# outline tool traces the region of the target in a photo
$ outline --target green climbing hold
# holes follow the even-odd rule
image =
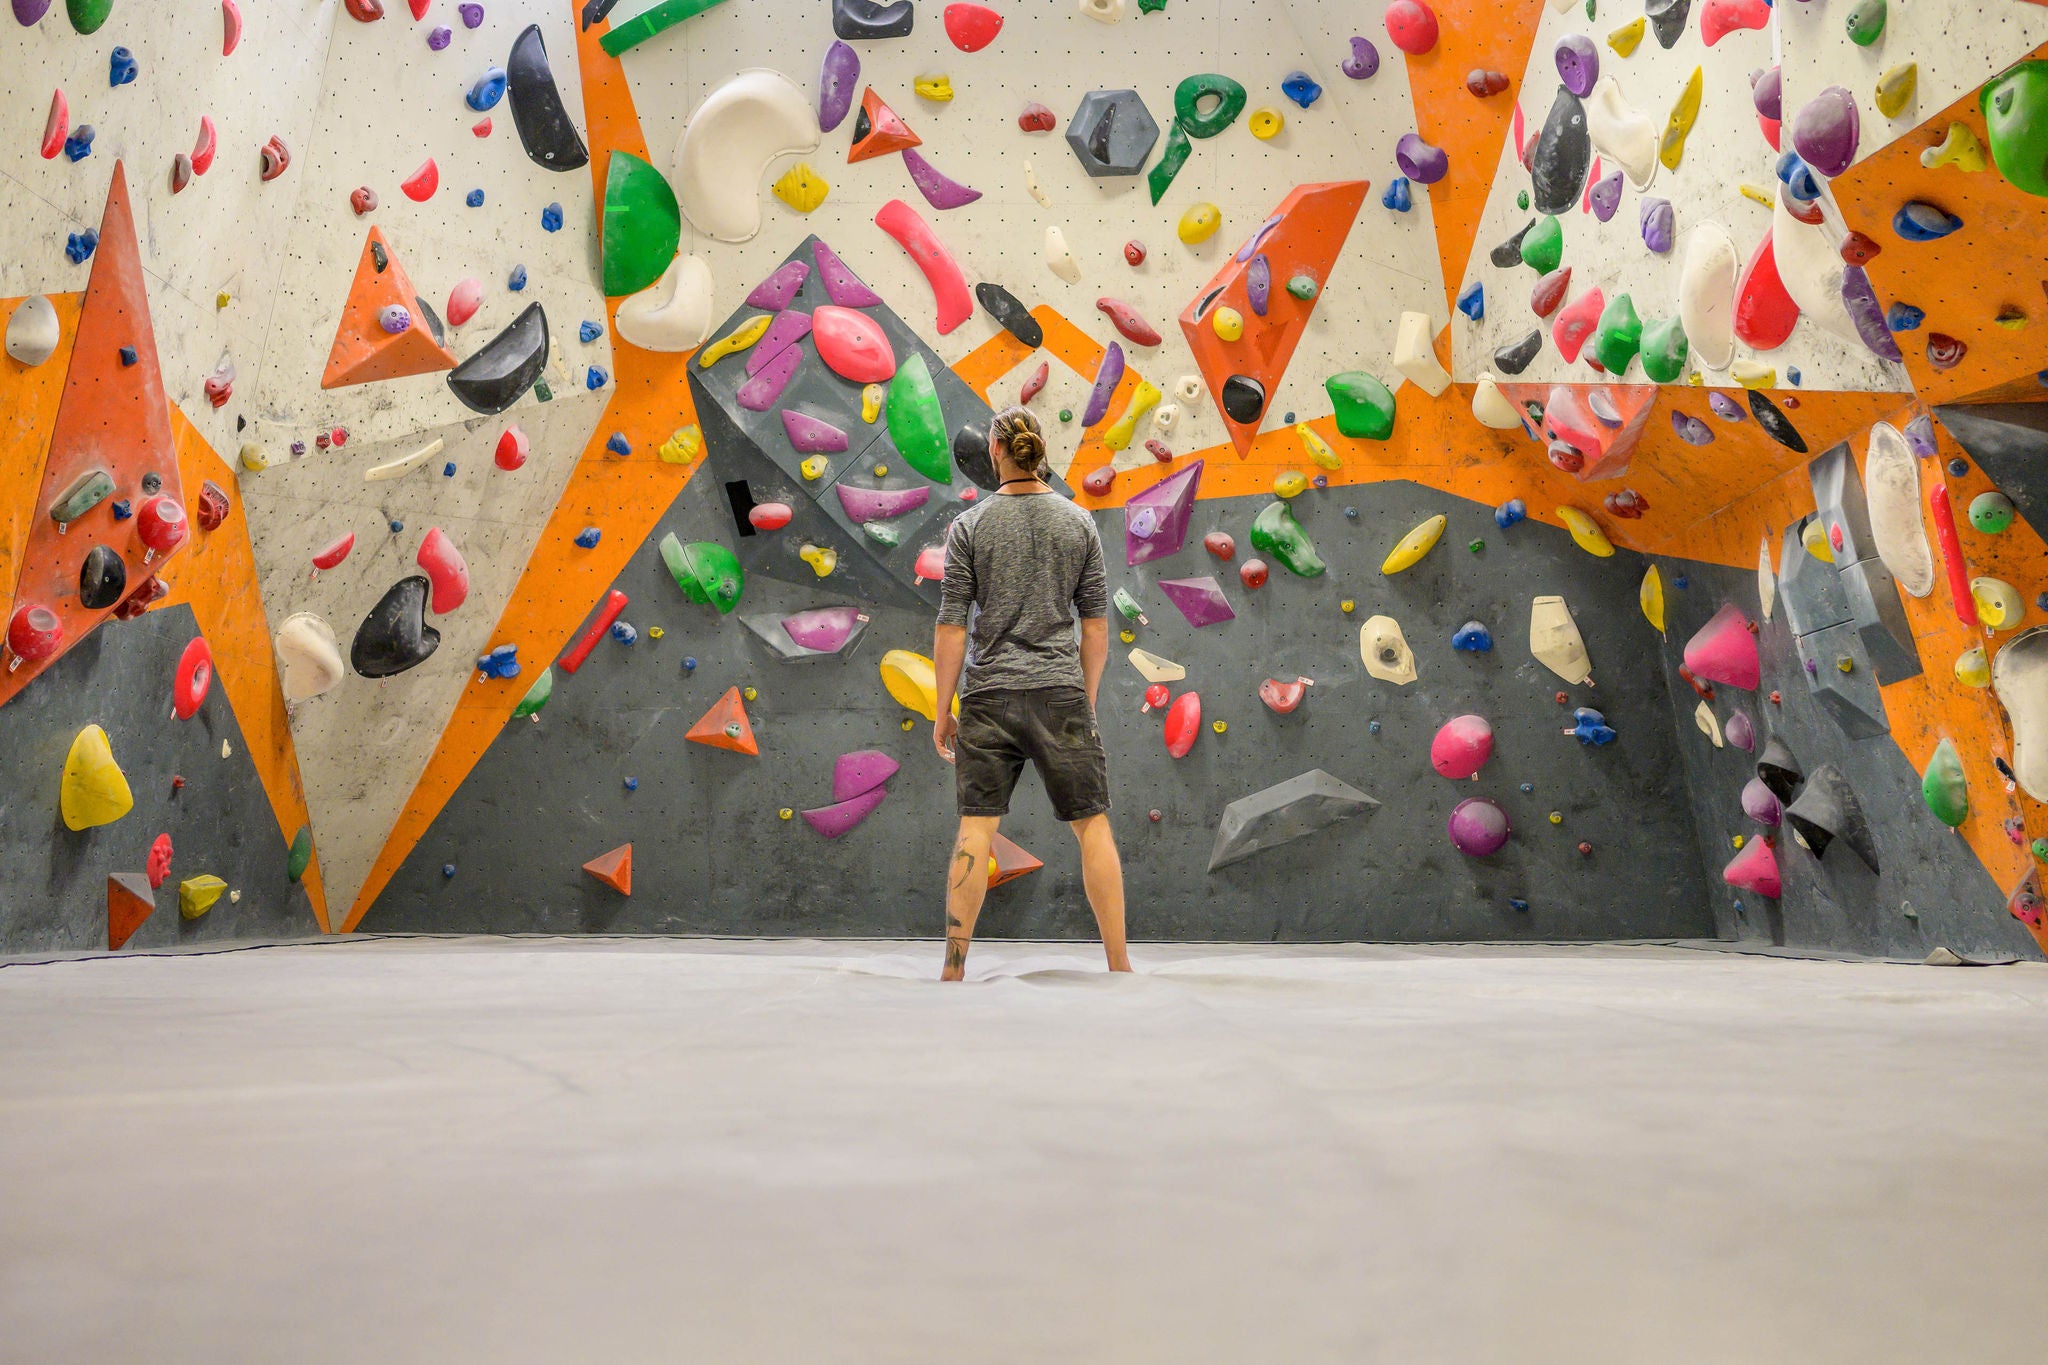
[[[1985,85],[1980,96],[1980,107],[1985,115],[1992,156],[2000,173],[2019,190],[2037,196],[2048,196],[2048,61],[2029,61],[2020,63]]]
[[[310,864],[314,849],[310,827],[301,825],[290,846],[287,867],[288,879],[295,883],[300,881]]]
[[[951,457],[942,408],[927,362],[921,354],[914,353],[902,363],[890,383],[885,406],[889,434],[899,453],[921,474],[938,484],[952,483]]]
[[[1594,20],[1596,16],[1597,0],[1586,0],[1585,7],[1586,18],[1590,22]]]
[[[1174,96],[1177,123],[1193,139],[1207,139],[1222,133],[1243,113],[1248,97],[1245,87],[1229,77],[1212,72],[1188,77],[1177,85]],[[1206,113],[1202,112],[1202,103],[1210,98],[1215,100]]]
[[[655,167],[628,152],[614,151],[607,166],[601,237],[601,263],[603,290],[609,298],[637,293],[658,281],[674,258],[680,241],[681,217],[678,202],[668,182]]]
[[[740,600],[744,586],[744,571],[738,558],[730,549],[720,543],[699,541],[683,544],[673,532],[665,535],[658,548],[667,569],[690,602],[716,606],[721,614],[729,614]]]
[[[1378,379],[1364,372],[1347,372],[1329,377],[1325,387],[1335,409],[1335,419],[1339,432],[1346,437],[1382,441],[1391,438],[1396,412],[1396,401],[1392,392]]]
[[[113,7],[114,0],[67,0],[68,17],[77,34],[86,35],[95,32],[107,21]]]
[[[1555,216],[1544,216],[1522,238],[1521,253],[1523,263],[1545,276],[1560,267],[1563,253],[1563,235],[1560,220]]]
[[[1615,379],[1622,378],[1640,350],[1643,328],[1629,295],[1624,292],[1616,295],[1603,310],[1591,344],[1592,353],[1603,370]]]
[[[862,531],[872,540],[885,548],[894,548],[900,545],[900,533],[892,526],[885,522],[877,521],[863,522]]]
[[[1315,300],[1319,292],[1318,282],[1311,276],[1304,274],[1297,274],[1289,279],[1286,285],[1287,292],[1296,299],[1306,302]]]
[[[512,712],[512,719],[526,718],[538,714],[551,698],[554,679],[551,665],[545,668]]]
[[[1321,576],[1326,570],[1326,565],[1318,555],[1312,542],[1285,501],[1275,501],[1259,514],[1251,526],[1250,539],[1255,549],[1274,558],[1296,576],[1311,578]]]
[[[1969,806],[1966,778],[1957,752],[1952,742],[1944,737],[1930,759],[1923,777],[1922,795],[1930,811],[1945,824],[1957,828],[1968,818]]]
[[[1525,211],[1529,208],[1531,201],[1531,196],[1527,190],[1523,190],[1518,193],[1516,201],[1519,209]]]
[[[1642,329],[1640,357],[1646,377],[1658,384],[1674,383],[1682,374],[1689,356],[1689,342],[1679,318],[1675,318],[1649,323]]]
[[[1169,128],[1166,145],[1161,157],[1148,174],[1152,204],[1157,205],[1191,154],[1192,144],[1185,129],[1176,119]]]
[[[1847,35],[1854,44],[1863,47],[1869,47],[1884,33],[1887,17],[1887,0],[1857,0],[1850,10],[1846,20]]]
[[[608,56],[616,57],[633,47],[723,2],[723,0],[663,0],[657,4],[613,28],[599,38],[599,44]],[[415,13],[425,7],[415,4]]]
[[[1139,10],[1144,13],[1156,13],[1162,11],[1165,7],[1168,0],[1138,0]]]
[[[1058,414],[1058,420],[1064,424],[1071,423],[1074,419],[1074,412],[1069,408],[1062,408]]]
[[[2016,514],[2015,504],[2004,494],[1995,490],[1990,490],[1976,496],[1969,505],[1968,516],[1973,528],[1981,533],[1994,535],[2002,533],[2010,527]]]

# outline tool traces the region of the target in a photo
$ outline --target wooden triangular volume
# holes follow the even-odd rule
[[[751,756],[758,754],[758,746],[738,690],[736,686],[729,689],[685,735],[691,741]]]
[[[371,227],[344,307],[321,383],[323,390],[454,369],[458,360],[437,336],[430,311],[418,295],[380,228]],[[386,308],[403,308],[409,324],[396,333],[387,330],[384,320]]]
[[[629,842],[583,864],[583,870],[622,895],[630,896],[632,887],[632,844]]]

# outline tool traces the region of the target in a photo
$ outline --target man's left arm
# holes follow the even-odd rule
[[[1086,692],[1092,708],[1096,705],[1100,681],[1105,670],[1108,654],[1108,597],[1103,553],[1099,537],[1091,534],[1091,544],[1073,600],[1076,613],[1080,620],[1080,654]]]

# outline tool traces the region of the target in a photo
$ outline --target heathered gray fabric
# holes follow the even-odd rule
[[[961,695],[992,690],[1027,690],[1059,686],[1083,687],[1076,620],[1107,617],[1108,602],[1102,545],[1092,517],[1059,494],[991,496],[955,521],[949,534],[939,624],[970,627],[969,649],[960,688]]]

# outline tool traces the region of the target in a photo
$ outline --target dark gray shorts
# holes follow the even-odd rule
[[[982,691],[961,698],[955,756],[958,809],[961,816],[999,816],[1007,814],[1013,790],[1026,760],[1035,765],[1059,820],[1070,822],[1106,812],[1110,808],[1105,756],[1093,710],[1081,688],[1057,687],[1027,691]]]

